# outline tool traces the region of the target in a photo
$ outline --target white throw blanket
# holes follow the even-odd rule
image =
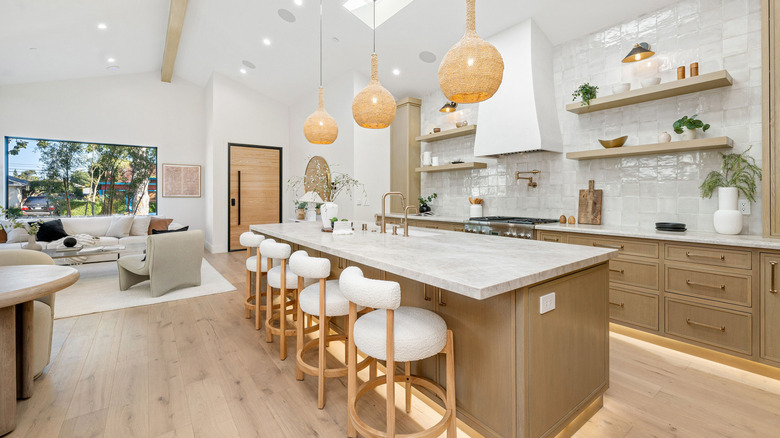
[[[77,240],[77,244],[83,245],[81,247],[86,247],[95,246],[99,242],[99,238],[92,236],[88,234],[77,234],[69,237],[73,237]],[[85,262],[88,256],[75,256],[68,258],[69,264],[76,265],[81,264]],[[57,246],[64,245],[64,241],[68,237],[53,241]]]

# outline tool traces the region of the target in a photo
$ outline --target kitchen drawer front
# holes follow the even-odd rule
[[[610,288],[609,295],[609,303],[610,319],[621,322],[654,330],[658,330],[659,327],[658,296]]]
[[[545,231],[537,231],[537,240],[541,241],[561,243],[566,243],[566,237],[561,233],[557,233]]]
[[[672,266],[666,266],[665,279],[665,291],[670,292],[749,307],[751,306],[751,276],[747,274],[743,275],[720,273],[696,269],[689,269]]]
[[[729,310],[721,309],[683,301],[667,297],[665,311],[665,330],[666,334],[747,355],[751,355],[752,319],[750,314]]]
[[[657,292],[659,289],[659,263],[655,262],[648,262],[622,259],[617,257],[609,262],[609,266],[610,284],[618,284],[638,287]]]
[[[665,244],[665,259],[670,260],[695,263],[703,265],[708,265],[742,269],[752,269],[752,255],[751,251],[736,250],[726,250],[714,248],[707,248],[670,244]]]
[[[619,255],[626,255],[642,257],[658,258],[659,254],[659,243],[652,241],[634,240],[615,238],[591,237],[589,236],[577,235],[568,237],[568,243],[573,244],[606,248],[619,250]]]

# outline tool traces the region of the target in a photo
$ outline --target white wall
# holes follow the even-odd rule
[[[178,78],[171,83],[161,83],[158,71],[151,73],[17,85],[0,86],[0,139],[10,136],[158,147],[158,163],[205,164],[205,144],[203,130],[205,119],[203,89]],[[206,229],[203,212],[205,207],[205,198],[165,198],[158,196],[159,214],[196,229]],[[0,154],[0,166],[4,167],[5,154]]]
[[[225,76],[215,73],[207,85],[206,100],[211,102],[210,108],[206,108],[206,120],[210,120],[205,129],[201,128],[201,135],[206,135],[208,145],[203,147],[207,154],[207,192],[205,210],[206,222],[213,225],[206,230],[206,247],[213,252],[223,252],[227,250],[228,240],[227,194],[228,188],[228,143],[283,147],[283,180],[290,173],[289,132],[288,107],[265,96]]]

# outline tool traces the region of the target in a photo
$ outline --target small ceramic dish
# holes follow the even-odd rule
[[[641,82],[642,87],[649,87],[654,86],[660,84],[662,78],[658,77],[653,77],[655,78],[651,78],[643,79]]]
[[[622,137],[610,140],[603,140],[599,139],[599,141],[604,148],[614,148],[623,146],[627,140],[628,136],[624,136]]]
[[[631,87],[631,83],[621,83],[619,84],[614,84],[612,87],[612,93],[614,94],[618,94],[629,91]]]

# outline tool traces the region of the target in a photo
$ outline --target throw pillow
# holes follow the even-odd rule
[[[148,235],[148,231],[151,220],[151,216],[146,215],[142,216],[134,216],[132,226],[130,232],[130,236],[141,236]]]
[[[27,227],[17,228],[13,228],[13,224],[9,221],[0,221],[0,224],[3,228],[7,235],[6,238],[6,243],[23,243],[28,241]]]
[[[180,228],[172,230],[155,230],[157,229],[152,230],[152,234],[155,235],[160,234],[164,234],[178,232],[188,231],[189,226],[185,226]]]
[[[49,242],[61,239],[68,236],[63,227],[62,223],[60,219],[48,221],[42,223],[36,236],[36,240],[44,242]]]
[[[133,216],[113,216],[111,219],[111,223],[106,233],[106,237],[114,237],[119,238],[128,237],[133,223]]]
[[[0,226],[0,243],[6,243],[7,239],[7,233],[6,233],[4,228]]]
[[[164,231],[168,229],[168,227],[173,220],[174,219],[151,217],[148,233],[149,235],[153,234],[153,230],[159,230]]]

